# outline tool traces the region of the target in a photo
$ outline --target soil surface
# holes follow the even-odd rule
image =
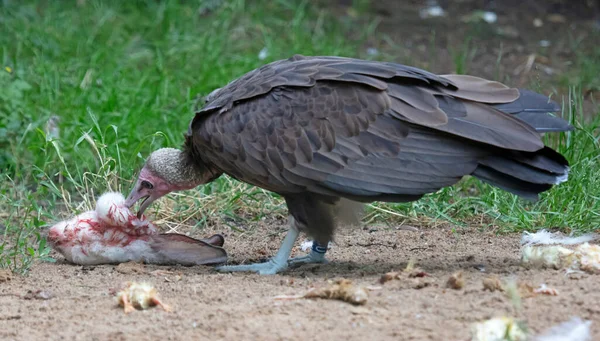
[[[261,276],[254,274],[221,274],[206,266],[188,267],[112,265],[80,266],[67,264],[57,255],[58,263],[36,263],[27,277],[14,276],[0,284],[0,340],[194,340],[210,338],[214,340],[308,340],[317,338],[327,340],[469,340],[471,324],[497,316],[513,316],[524,319],[536,334],[575,316],[594,321],[592,326],[595,339],[600,338],[600,293],[596,290],[598,277],[590,275],[570,280],[559,270],[527,270],[519,265],[519,236],[465,229],[454,230],[450,227],[426,228],[410,231],[389,227],[371,226],[367,229],[342,229],[327,255],[331,262],[325,265],[306,265],[275,276]],[[256,261],[275,252],[287,229],[283,225],[257,227],[252,233],[227,235],[225,244],[232,263]],[[276,295],[304,295],[310,288],[326,286],[328,280],[345,278],[370,289],[366,305],[356,306],[342,301],[317,299],[275,300]],[[128,281],[144,281],[155,285],[163,301],[174,309],[168,313],[157,307],[125,314],[116,302],[113,291]],[[482,279],[495,274],[504,279],[515,278],[536,287],[544,283],[560,292],[557,296],[540,295],[523,299],[521,312],[517,311],[504,293],[483,291]],[[416,265],[431,276],[399,279],[380,284],[379,279],[386,272],[404,269],[411,258],[416,259]],[[465,287],[459,290],[446,288],[446,280],[460,269],[464,273]],[[305,254],[300,248],[301,236],[293,255]],[[169,273],[156,274],[155,270],[165,270]],[[202,237],[217,231],[204,231]]]

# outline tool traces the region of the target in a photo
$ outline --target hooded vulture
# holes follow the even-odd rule
[[[468,175],[526,199],[536,200],[539,194],[568,179],[568,160],[542,143],[541,133],[573,130],[567,122],[549,113],[559,111],[559,106],[544,96],[528,90],[511,88],[498,82],[465,75],[436,75],[420,69],[399,64],[329,56],[309,57],[297,55],[288,59],[276,61],[254,70],[212,92],[190,122],[182,149],[164,148],[154,151],[148,158],[127,200],[129,208],[141,199],[139,215],[154,201],[169,192],[194,188],[226,174],[236,179],[278,194],[284,198],[289,212],[290,229],[276,255],[266,263],[217,267],[221,271],[253,271],[262,274],[275,274],[294,264],[326,261],[324,256],[335,229],[339,202],[409,202],[453,184]],[[300,232],[305,232],[315,240],[309,256],[287,259]]]

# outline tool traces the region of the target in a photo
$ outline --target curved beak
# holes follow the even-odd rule
[[[125,204],[126,207],[129,208],[133,207],[138,201],[143,200],[140,205],[136,216],[140,219],[142,218],[144,212],[157,198],[153,196],[151,192],[139,188],[142,188],[137,184],[132,190],[126,199]]]

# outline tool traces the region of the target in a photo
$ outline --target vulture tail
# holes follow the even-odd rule
[[[506,113],[511,114],[535,128],[537,132],[559,132],[573,130],[573,126],[561,118],[555,116],[549,113],[555,112],[559,112],[561,109],[559,105],[545,96],[526,89],[519,89],[520,97],[513,102],[491,105],[495,108]]]
[[[536,152],[510,152],[505,150],[495,155],[488,157],[481,161],[475,171],[471,174],[480,180],[529,200],[537,200],[539,193],[549,190],[554,185],[567,181],[569,170],[568,161],[560,154],[550,148],[546,147]]]

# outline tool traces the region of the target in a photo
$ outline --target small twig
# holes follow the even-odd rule
[[[349,244],[349,246],[358,246],[365,247],[376,246],[380,246],[392,248],[397,248],[397,244],[392,245],[388,245],[381,243],[370,243],[366,244],[358,243],[356,244]]]
[[[279,295],[272,298],[275,300],[294,300],[304,298],[304,295]]]
[[[10,296],[14,296],[20,298],[21,298],[23,297],[19,294],[15,293],[0,293],[0,297]]]
[[[408,216],[402,214],[389,210],[375,206],[371,204],[372,205],[369,205],[372,209],[385,213],[399,217],[406,218],[408,218]]]
[[[402,225],[398,227],[397,226],[396,230],[403,230],[417,232],[420,230],[416,227],[408,225]]]

